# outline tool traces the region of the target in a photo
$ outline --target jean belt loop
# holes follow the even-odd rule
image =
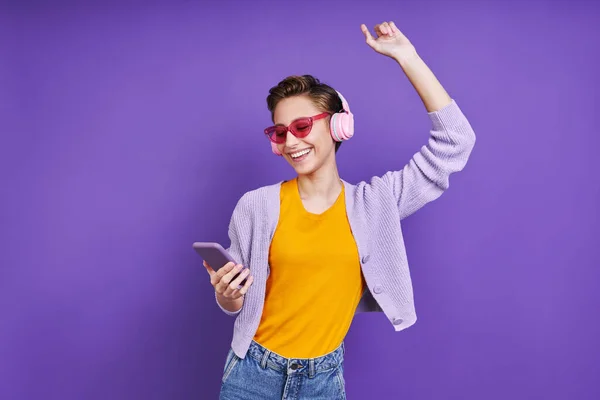
[[[266,370],[267,362],[271,352],[269,350],[265,349],[265,350],[262,357],[261,362],[261,367]]]
[[[314,378],[315,374],[315,360],[311,358],[309,361],[309,378]]]

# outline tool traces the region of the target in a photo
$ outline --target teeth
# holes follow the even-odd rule
[[[299,152],[293,153],[291,155],[292,158],[297,158],[304,155],[308,153],[311,149],[307,149]]]

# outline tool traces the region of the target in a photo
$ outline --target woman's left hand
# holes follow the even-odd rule
[[[369,31],[365,24],[361,24],[361,29],[365,36],[366,43],[377,52],[390,57],[399,62],[405,61],[410,59],[417,55],[415,48],[406,36],[398,29],[393,21],[376,24],[374,28],[377,38],[374,38]]]

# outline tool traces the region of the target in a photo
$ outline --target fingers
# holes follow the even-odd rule
[[[366,42],[370,44],[370,43],[374,41],[374,40],[371,34],[365,24],[361,24],[361,29],[363,33],[365,36]]]
[[[217,292],[228,298],[233,297],[234,293],[238,287],[241,282],[240,278],[241,274],[234,280],[233,277],[238,274],[242,266],[238,264],[231,272],[224,276],[218,285]],[[248,271],[247,268],[244,272]]]
[[[229,287],[232,289],[237,289],[240,284],[241,284],[243,280],[247,278],[250,272],[251,271],[247,268],[241,272],[237,278],[230,282]]]
[[[235,298],[237,290],[241,283],[249,274],[249,269],[247,268],[240,272],[243,267],[241,265],[237,265],[232,271],[224,276],[220,283],[220,290],[222,290],[221,294],[227,297]],[[235,276],[236,274],[240,274],[236,277]]]
[[[391,29],[389,26],[388,22],[383,22],[381,25],[381,30],[384,35],[390,36],[391,34]]]
[[[389,22],[384,22],[381,24],[381,28],[380,28],[383,34],[387,36],[393,36],[395,32],[393,30]]]
[[[390,21],[389,25],[393,32],[392,35],[395,36],[396,36],[407,42],[409,42],[409,40],[397,27],[393,21]]]
[[[224,266],[219,269],[216,273],[211,275],[211,283],[217,290],[217,286],[221,281],[225,275],[226,275],[232,271],[235,266],[234,262],[229,262]]]
[[[241,296],[245,295],[247,291],[252,284],[254,278],[252,277],[254,276],[250,276],[247,280],[245,284],[238,292]]]
[[[218,271],[211,278],[211,283],[218,294],[229,299],[236,299],[244,295],[253,281],[253,277],[250,275],[250,271],[247,267],[245,270],[241,264],[234,265],[234,263],[228,263]],[[246,282],[244,286],[240,288],[240,286],[244,280],[245,278]]]
[[[228,263],[215,272],[206,261],[202,261],[210,276],[210,281],[216,292],[220,295],[233,300],[242,296],[247,292],[253,281],[253,276],[250,275],[250,271],[248,268],[244,269],[242,265],[231,262]],[[240,286],[245,279],[246,281],[243,287]]]
[[[223,295],[228,298],[235,299],[244,296],[253,282],[253,276],[249,276],[247,279],[245,284],[241,287],[239,287],[243,278],[240,280],[236,279],[235,283],[231,282],[225,291]],[[247,268],[246,271],[250,271]]]
[[[378,37],[378,38],[384,35],[383,31],[382,30],[382,24],[378,24],[374,26],[374,30]]]
[[[236,264],[230,271],[223,275],[221,279],[221,284],[224,284],[223,288],[231,283],[232,279],[244,268],[241,264]]]
[[[398,29],[393,21],[388,22],[383,22],[374,26],[374,30],[378,38],[384,36],[393,36],[398,33],[400,33],[399,29]],[[362,24],[361,29],[365,35],[368,42],[370,38],[373,39],[370,34],[368,30],[364,24]]]
[[[207,261],[203,261],[203,264],[210,276],[214,275],[216,272],[205,262]]]

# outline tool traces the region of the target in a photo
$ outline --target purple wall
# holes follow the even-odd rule
[[[392,19],[404,31],[469,117],[479,138],[467,170],[453,178],[449,192],[404,222],[406,241],[415,284],[418,324],[397,334],[381,314],[358,316],[347,338],[347,382],[350,399],[600,399],[600,295],[599,206],[600,202],[598,110],[599,2],[559,2],[419,1],[258,2],[254,1],[100,2],[96,5],[14,3],[0,11],[0,203],[0,399],[214,399],[234,321],[217,310],[207,275],[190,243],[199,239],[227,243],[227,224],[236,201],[245,191],[292,176],[293,170],[273,155],[261,131],[269,121],[265,100],[268,88],[289,74],[312,73],[345,93],[356,116],[357,136],[340,150],[338,161],[343,178],[355,182],[402,166],[426,140],[429,126],[422,104],[396,64],[369,49],[358,26]]]

